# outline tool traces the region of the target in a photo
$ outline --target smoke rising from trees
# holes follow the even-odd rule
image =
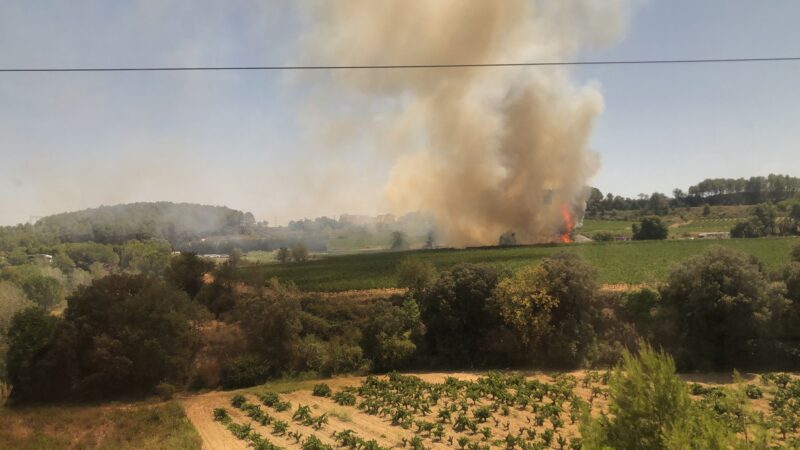
[[[446,243],[453,245],[493,244],[506,230],[514,230],[521,243],[549,241],[563,232],[562,210],[566,205],[574,215],[582,214],[588,194],[586,184],[599,168],[599,158],[587,145],[595,117],[603,110],[603,99],[596,85],[577,86],[566,67],[538,68],[490,68],[367,70],[338,71],[333,77],[334,82],[379,101],[390,97],[398,106],[376,142],[394,160],[384,194],[394,212],[423,211],[432,214]],[[573,60],[580,49],[612,43],[622,31],[630,6],[624,1],[593,2],[588,0],[571,2],[514,0],[491,2],[480,0],[392,0],[379,2],[346,0],[308,3],[313,33],[307,40],[308,58],[323,62],[342,64],[447,64]]]

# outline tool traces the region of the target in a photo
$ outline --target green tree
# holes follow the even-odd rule
[[[671,357],[662,351],[656,351],[644,343],[640,343],[637,357],[625,351],[622,365],[615,369],[609,383],[609,412],[594,420],[587,413],[581,423],[583,448],[590,450],[614,449],[621,450],[701,449],[719,449],[732,448],[734,437],[723,425],[691,401],[686,384],[675,374],[675,365]]]
[[[640,224],[632,224],[633,240],[662,240],[667,238],[668,234],[668,226],[659,217],[649,217],[643,219]]]
[[[184,291],[191,297],[195,298],[204,285],[204,276],[214,268],[214,264],[212,261],[200,258],[195,253],[187,252],[181,252],[180,254],[171,258],[164,272],[165,279],[175,287]]]
[[[83,397],[104,397],[132,393],[151,392],[155,385],[163,381],[180,384],[185,380],[192,357],[195,339],[194,323],[199,317],[199,312],[185,293],[175,289],[158,279],[142,275],[110,275],[78,290],[69,300],[64,317],[67,322],[75,327],[77,345],[76,350],[81,369],[73,387],[74,394]]]
[[[500,321],[497,313],[490,308],[490,302],[495,288],[499,280],[499,272],[489,267],[470,264],[461,264],[442,274],[434,284],[420,299],[421,318],[427,330],[426,339],[430,350],[438,357],[445,361],[463,364],[476,364],[491,355],[486,354],[487,335]]]
[[[498,284],[494,294],[494,305],[503,321],[508,326],[513,330],[528,354],[537,350],[541,340],[545,338],[552,330],[552,310],[558,306],[558,300],[550,294],[547,281],[547,274],[542,264],[521,269],[511,277],[505,279]]]
[[[36,396],[37,384],[33,381],[39,374],[36,368],[36,362],[47,349],[53,334],[59,322],[58,318],[49,315],[40,308],[30,308],[17,313],[12,319],[8,331],[8,352],[6,356],[6,366],[8,374],[8,379],[13,386],[12,397],[18,399],[23,399]],[[67,374],[59,374],[60,377]]]
[[[23,279],[20,285],[28,298],[45,310],[49,310],[61,302],[64,294],[63,287],[59,281],[54,278],[42,275],[35,275]]]
[[[33,307],[36,305],[26,297],[25,293],[14,284],[7,281],[0,281],[0,336],[4,335],[12,319],[16,313]]]
[[[539,281],[547,294],[557,302],[550,312],[550,324],[551,332],[547,334],[538,354],[554,364],[570,366],[579,366],[587,362],[588,354],[595,344],[596,334],[593,324],[599,321],[602,313],[597,294],[599,288],[596,280],[598,272],[592,265],[579,256],[569,253],[560,253],[552,257],[543,259],[541,263],[543,275]]]
[[[735,238],[754,238],[781,234],[777,220],[778,214],[775,207],[772,204],[758,205],[753,211],[753,213],[746,221],[738,223],[731,229],[731,236]]]
[[[297,356],[297,349],[300,345],[303,326],[301,319],[303,313],[298,299],[287,290],[274,282],[270,295],[263,298],[246,298],[241,300],[234,309],[233,314],[247,337],[251,349],[257,352],[276,374],[291,367]]]
[[[121,248],[121,263],[122,267],[133,271],[139,273],[150,275],[160,275],[164,270],[170,261],[171,246],[165,241],[154,241],[127,241]]]
[[[669,202],[669,198],[665,195],[661,193],[653,193],[648,201],[648,208],[652,213],[660,216],[669,214],[670,207]]]
[[[734,365],[751,362],[755,351],[749,343],[763,334],[770,318],[771,311],[783,308],[786,302],[769,282],[760,261],[751,256],[721,247],[711,247],[701,254],[690,258],[672,269],[660,291],[665,319],[670,325],[671,331],[662,337],[664,344],[673,349],[679,363],[693,369],[728,369]]]
[[[421,321],[419,308],[415,300],[411,298],[406,298],[401,306],[378,304],[370,310],[369,320],[362,333],[363,337],[361,343],[366,357],[373,361],[373,368],[378,371],[400,370],[411,361],[417,350],[417,344],[423,336],[425,329]]]

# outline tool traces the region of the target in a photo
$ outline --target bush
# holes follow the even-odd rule
[[[662,240],[667,238],[668,234],[668,226],[659,217],[649,217],[643,219],[640,224],[632,224],[632,238],[635,240]]]
[[[432,285],[436,278],[436,268],[429,262],[414,258],[405,258],[398,264],[397,271],[398,287],[407,288],[413,292],[418,293]]]
[[[748,384],[745,388],[745,393],[748,398],[753,399],[759,399],[763,397],[763,393],[761,389],[757,386],[752,384]]]
[[[239,409],[246,403],[246,399],[243,395],[239,394],[237,394],[231,398],[231,405],[236,408]]]
[[[163,382],[156,385],[154,390],[156,394],[164,401],[171,400],[176,390],[175,386],[167,382]]]
[[[594,241],[606,242],[610,241],[614,241],[616,240],[616,236],[613,232],[607,231],[600,231],[595,233],[591,236]]]
[[[332,393],[331,389],[327,384],[321,383],[322,384],[318,384],[314,385],[312,394],[315,396],[326,397],[330,397]]]
[[[752,364],[757,353],[751,343],[765,333],[772,307],[784,301],[768,281],[761,263],[751,256],[720,247],[711,247],[701,254],[690,258],[673,268],[661,290],[664,320],[670,327],[659,338],[675,355],[682,367],[699,370],[708,369],[725,370],[737,365]]]
[[[222,366],[220,382],[223,389],[234,389],[252,386],[260,384],[266,381],[270,374],[269,365],[259,358],[252,355],[244,355],[230,359]]]
[[[303,450],[332,450],[332,446],[325,444],[321,441],[314,435],[311,435],[302,443],[301,448]]]
[[[223,408],[215,408],[213,411],[213,416],[215,421],[226,423],[231,421],[228,411]]]
[[[793,247],[791,254],[791,257],[792,261],[800,263],[800,242]]]
[[[609,414],[593,419],[588,413],[581,422],[583,449],[596,450],[609,448],[620,449],[725,448],[732,444],[734,437],[724,426],[691,401],[685,384],[676,374],[673,359],[662,351],[656,351],[642,342],[637,356],[625,352],[622,367],[616,368],[609,382]]]

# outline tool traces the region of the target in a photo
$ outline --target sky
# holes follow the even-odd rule
[[[393,161],[362,136],[391,119],[392,99],[371,99],[368,114],[364,115],[364,100],[355,93],[325,91],[327,74],[272,72],[139,72],[131,73],[0,73],[0,225],[24,222],[35,216],[117,203],[164,200],[222,205],[253,212],[258,219],[284,224],[291,219],[346,213],[375,214],[387,211],[383,190]],[[596,121],[589,144],[603,162],[590,184],[604,191],[628,196],[687,187],[707,177],[746,177],[778,172],[800,177],[800,62],[690,65],[602,66],[580,67],[571,74],[576,85],[596,85],[603,94],[605,108]],[[278,65],[307,61],[304,44],[311,23],[297,2],[289,0],[148,0],[117,2],[98,1],[6,0],[0,3],[0,68],[47,67]],[[653,0],[636,2],[623,36],[609,46],[582,49],[579,60],[597,60],[800,56],[800,30],[793,21],[800,16],[800,3],[792,0]],[[343,126],[341,118],[361,118]]]

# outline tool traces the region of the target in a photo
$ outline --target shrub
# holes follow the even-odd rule
[[[171,400],[176,390],[175,386],[169,383],[165,382],[161,382],[155,386],[155,392],[163,401]]]
[[[332,446],[325,444],[321,441],[314,435],[310,435],[301,445],[302,450],[332,450]]]
[[[588,413],[581,422],[583,449],[598,450],[607,448],[626,449],[711,448],[728,448],[734,437],[724,426],[691,401],[685,384],[676,374],[673,359],[662,351],[655,351],[642,341],[637,357],[625,351],[622,367],[616,368],[610,381],[609,414],[593,419]]]
[[[430,262],[421,260],[416,258],[405,258],[397,265],[397,283],[398,287],[407,288],[413,292],[417,293],[422,291],[432,285],[437,276],[435,267]]]
[[[252,355],[245,355],[236,357],[227,361],[222,367],[220,383],[224,389],[234,389],[252,386],[263,383],[269,377],[269,367],[264,361],[257,357]]]
[[[612,241],[616,240],[616,236],[613,232],[607,231],[600,231],[598,232],[597,232],[592,235],[592,239],[595,241],[605,242]]]
[[[213,416],[215,421],[217,421],[225,423],[229,422],[231,420],[228,411],[223,408],[215,408],[213,411]]]
[[[332,399],[338,404],[345,406],[353,406],[356,402],[356,398],[354,394],[349,392],[341,391],[333,394]]]
[[[681,365],[693,369],[727,369],[735,365],[752,364],[756,355],[751,343],[761,335],[770,316],[771,307],[782,302],[778,292],[768,282],[762,266],[754,257],[721,247],[711,247],[701,254],[690,258],[673,268],[661,290],[664,318],[671,328],[659,339],[672,350]]]
[[[668,227],[659,217],[649,217],[643,219],[640,224],[632,224],[632,238],[635,240],[662,240],[667,238],[668,234]]]
[[[242,408],[242,406],[246,403],[246,399],[243,395],[239,394],[234,396],[231,399],[231,405],[236,408]]]
[[[761,389],[757,386],[752,384],[747,384],[745,388],[745,393],[748,398],[753,399],[759,399],[763,397],[763,393]]]
[[[321,383],[322,384],[318,384],[314,385],[312,394],[315,396],[326,397],[330,397],[332,393],[331,389],[327,384]]]
[[[791,254],[791,257],[794,262],[796,262],[800,263],[800,242],[793,247]]]

